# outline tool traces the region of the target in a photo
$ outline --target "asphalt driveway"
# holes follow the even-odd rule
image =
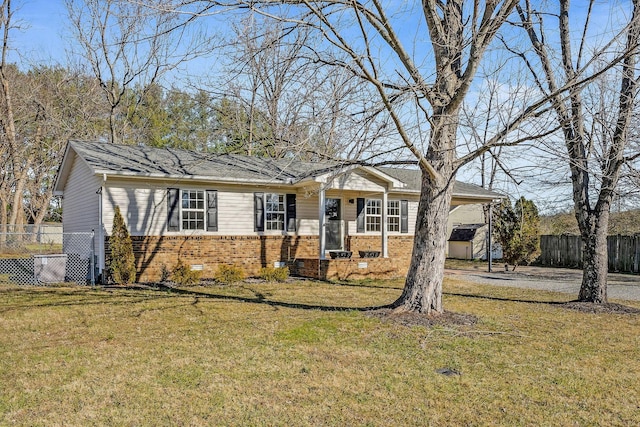
[[[487,272],[486,265],[467,269],[446,269],[444,274],[450,277],[455,277],[474,282],[499,286],[518,287],[551,291],[561,292],[578,296],[583,271],[570,269],[527,266],[520,266],[514,271],[504,271],[504,264],[494,264],[492,273]],[[610,273],[608,277],[608,296],[610,300],[615,299],[640,301],[640,275]]]

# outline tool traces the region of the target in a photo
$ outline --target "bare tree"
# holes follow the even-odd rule
[[[579,300],[604,304],[607,300],[607,274],[608,270],[607,241],[609,215],[621,171],[625,163],[640,156],[640,152],[630,153],[628,149],[629,131],[638,89],[636,70],[640,33],[639,1],[633,0],[628,25],[601,48],[590,58],[586,58],[589,23],[595,2],[590,1],[577,54],[573,54],[575,47],[571,38],[571,16],[568,0],[558,1],[558,12],[554,15],[534,9],[529,1],[517,9],[538,61],[539,68],[521,52],[520,56],[526,61],[540,90],[548,94],[566,149],[566,160],[570,168],[574,209],[583,244],[584,270]],[[616,102],[604,81],[616,75],[619,86]],[[586,72],[594,73],[601,78],[589,86],[576,84]],[[557,19],[557,31],[548,31],[543,19]],[[567,84],[571,85],[567,95],[560,93],[558,89]],[[619,43],[617,37],[625,34],[626,41]],[[553,46],[558,46],[559,55],[554,51]],[[604,50],[609,56],[602,60]],[[552,34],[557,34],[557,39],[553,39]],[[616,55],[610,54],[618,48]]]
[[[2,113],[0,121],[2,128],[2,134],[1,155],[4,166],[0,182],[0,228],[0,232],[6,232],[6,226],[9,222],[15,224],[21,203],[20,197],[12,197],[12,190],[16,185],[17,180],[14,174],[20,170],[20,154],[21,148],[17,141],[15,122],[15,111],[12,88],[10,84],[12,72],[16,72],[16,67],[6,62],[10,44],[10,32],[13,28],[13,17],[14,13],[11,0],[2,0],[0,15],[0,29],[2,33],[2,48],[0,60],[0,105]],[[10,214],[7,210],[7,206],[13,206]],[[8,220],[11,214],[11,221]]]
[[[33,129],[23,137],[24,144],[33,146],[31,162],[28,173],[28,179],[23,197],[25,204],[24,210],[29,223],[38,226],[50,212],[54,180],[68,140],[73,138],[94,139],[104,132],[102,117],[105,111],[101,102],[101,95],[97,81],[91,77],[62,67],[49,67],[41,66],[32,68],[25,76],[28,82],[29,94],[21,94],[39,112],[34,118]]]
[[[447,221],[455,174],[459,168],[488,149],[489,144],[459,157],[456,152],[458,127],[461,106],[471,86],[484,53],[515,6],[516,0],[478,2],[426,0],[416,7],[406,3],[390,5],[375,0],[367,3],[338,1],[320,2],[304,1],[278,9],[272,3],[253,2],[245,5],[255,11],[317,31],[325,42],[308,52],[319,63],[348,70],[360,79],[363,86],[374,89],[379,105],[362,113],[370,118],[383,112],[393,125],[397,140],[401,141],[406,151],[414,156],[422,172],[422,185],[412,259],[402,295],[394,304],[397,310],[427,313],[443,311],[442,298]],[[497,139],[489,142],[496,145]]]
[[[495,131],[509,125],[527,106],[531,99],[539,97],[538,90],[530,86],[525,72],[500,49],[490,53],[490,58],[481,66],[473,92],[466,98],[461,110],[460,125],[460,143],[466,152],[471,152],[479,149],[488,143],[495,135]],[[483,188],[500,191],[506,194],[517,194],[519,185],[539,175],[540,165],[529,165],[520,161],[523,156],[523,144],[514,147],[498,146],[489,149],[464,168],[465,176],[475,180]],[[506,80],[502,74],[506,74],[510,77]],[[532,127],[532,122],[526,124]],[[496,70],[502,70],[499,74]]]
[[[0,232],[8,231],[7,224],[12,231],[28,223],[38,225],[48,214],[52,197],[52,188],[59,162],[69,138],[95,136],[100,130],[99,119],[104,113],[96,108],[97,94],[95,80],[58,66],[33,66],[22,72],[18,64],[7,63],[7,55],[11,46],[10,32],[19,29],[13,22],[16,16],[10,0],[4,0],[1,5],[0,16],[0,27],[2,31],[2,55],[0,63],[0,157],[3,167],[0,176]]]
[[[248,154],[308,159],[333,158],[355,148],[352,142],[358,138],[348,138],[354,128],[368,133],[374,126],[347,126],[351,115],[347,109],[358,99],[366,99],[366,91],[357,86],[352,74],[336,68],[327,68],[308,57],[306,49],[316,43],[309,28],[273,21],[255,13],[251,13],[236,25],[228,43],[229,48],[223,80],[229,82],[221,85],[220,79],[216,78],[211,90],[222,95],[218,111],[220,133],[226,137],[231,146],[226,148]]]
[[[139,102],[144,98],[146,89],[151,88],[163,75],[203,52],[210,50],[209,39],[191,26],[192,16],[179,14],[164,7],[166,2],[158,0],[144,2],[135,2],[124,0],[66,0],[66,4],[75,37],[89,66],[99,82],[109,106],[109,140],[114,143],[122,141],[118,127],[127,122],[118,123],[118,114],[122,113],[121,108],[128,92],[134,85],[141,90],[134,102]]]
[[[474,146],[459,143],[461,108],[473,85],[483,57],[516,6],[518,0],[487,1],[483,2],[462,0],[385,3],[375,0],[362,2],[337,0],[320,2],[303,0],[297,2],[277,1],[255,1],[247,2],[231,0],[227,3],[206,1],[200,3],[243,8],[276,20],[307,29],[318,37],[319,43],[306,47],[305,54],[319,64],[348,71],[359,80],[361,87],[371,88],[377,102],[369,104],[359,113],[361,123],[384,115],[393,127],[394,139],[380,138],[387,146],[399,140],[404,152],[413,156],[422,173],[422,183],[412,258],[403,293],[393,305],[399,311],[413,311],[423,313],[442,312],[442,297],[447,221],[455,175],[460,168],[487,152],[501,146],[511,146],[553,134],[556,128],[541,130],[530,127],[533,118],[550,110],[549,99],[562,96],[568,89],[586,84],[593,76],[582,75],[540,95],[537,100],[526,99],[515,115]],[[398,146],[386,150],[380,149],[373,154],[382,157],[398,150]],[[184,3],[193,6],[194,1]]]

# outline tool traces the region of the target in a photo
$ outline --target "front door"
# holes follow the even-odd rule
[[[325,244],[326,250],[343,250],[341,210],[341,199],[333,198],[327,198],[325,201]]]

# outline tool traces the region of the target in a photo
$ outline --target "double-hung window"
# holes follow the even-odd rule
[[[367,199],[366,202],[365,218],[366,230],[368,232],[377,232],[381,231],[382,227],[382,201],[379,199]]]
[[[271,231],[279,231],[296,232],[296,194],[267,193],[257,192],[254,195],[254,230],[258,232]]]
[[[382,215],[383,203],[381,199],[373,199],[357,198],[357,213],[356,228],[358,233],[373,232],[381,232],[383,226]],[[385,206],[387,219],[387,231],[391,232],[408,233],[408,200],[387,200],[387,205]]]
[[[267,193],[265,195],[265,230],[285,230],[285,194]]]
[[[218,202],[216,190],[197,190],[170,188],[167,191],[167,202],[168,216],[167,227],[168,231],[195,230],[200,230],[212,232],[218,231],[217,219],[218,215]]]
[[[181,199],[181,204],[182,230],[205,230],[205,192],[202,190],[182,190]]]
[[[400,221],[401,217],[400,204],[400,200],[389,200],[387,203],[387,217],[388,225],[387,230],[390,232],[400,232]]]

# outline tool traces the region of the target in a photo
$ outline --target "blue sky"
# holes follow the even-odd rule
[[[14,25],[18,24],[23,28],[19,30],[15,29],[10,35],[11,39],[10,46],[13,50],[10,54],[9,61],[21,63],[25,69],[34,64],[67,64],[65,49],[73,42],[73,38],[68,35],[70,31],[64,0],[12,0],[14,11]],[[615,7],[608,2],[598,1],[596,5],[598,11],[594,15],[594,22],[592,26],[595,30],[600,31],[611,28],[609,8]],[[211,71],[215,63],[213,58],[203,58],[190,68],[195,72]],[[584,8],[584,4],[578,0],[574,0],[573,4],[574,10],[579,11]],[[619,2],[613,2],[616,6],[625,5],[628,0],[623,0]],[[597,38],[589,38],[589,42],[595,44],[599,43]],[[573,16],[583,16],[584,10],[582,11]],[[477,181],[468,175],[471,181]]]
[[[62,0],[14,0],[14,24],[20,24],[21,30],[16,29],[10,34],[12,51],[10,58],[16,62],[19,54],[25,62],[64,62],[64,33],[67,29],[66,18],[66,9]]]

